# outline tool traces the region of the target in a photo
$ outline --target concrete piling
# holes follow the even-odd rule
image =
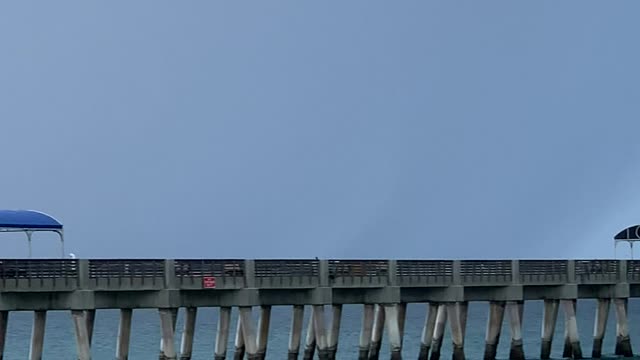
[[[4,356],[4,352],[6,337],[8,323],[9,313],[8,311],[0,311],[0,360],[2,360]]]
[[[369,353],[368,358],[371,360],[378,360],[381,346],[381,343],[384,331],[385,317],[385,310],[384,306],[377,304],[375,307],[374,320],[371,339]]]
[[[465,360],[464,347],[464,342],[466,319],[467,306],[464,303],[456,302],[454,303],[448,303],[446,307],[448,315],[453,347],[453,351],[452,360]]]
[[[421,340],[420,349],[419,353],[418,360],[428,360],[429,353],[431,345],[433,340],[433,336],[436,322],[438,305],[430,302],[427,306],[427,314],[421,335]]]
[[[605,334],[607,323],[610,307],[610,299],[606,298],[600,298],[597,302],[596,314],[594,324],[593,344],[592,351],[592,358],[600,358],[602,350],[602,345]]]
[[[76,345],[78,360],[90,360],[91,358],[88,330],[87,323],[87,315],[86,311],[78,310],[72,310],[71,313],[75,331]]]
[[[302,333],[304,317],[304,306],[300,305],[294,305],[293,308],[291,327],[288,348],[288,360],[296,360],[298,359]]]
[[[511,337],[511,342],[509,358],[511,360],[524,360],[524,355],[522,333],[523,301],[509,301],[506,305],[509,317],[509,321]]]
[[[161,330],[162,335],[161,340],[162,347],[161,352],[160,359],[165,360],[176,360],[177,358],[175,347],[174,332],[175,326],[175,322],[174,314],[177,313],[174,309],[159,309]]]
[[[432,344],[431,355],[430,360],[439,360],[440,356],[445,328],[447,321],[447,308],[445,304],[439,304],[438,307],[434,332]]]
[[[577,326],[576,311],[576,300],[562,300],[561,302],[563,306],[565,314],[565,330],[566,335],[565,342],[565,354],[563,354],[563,357],[571,357],[575,359],[582,359],[582,352],[580,344],[578,330]],[[570,350],[571,351],[566,351],[566,345],[568,341]]]
[[[180,350],[180,360],[190,360],[192,356],[193,346],[195,331],[197,312],[197,307],[187,307],[185,310],[185,315],[184,326],[182,334]]]
[[[627,315],[628,299],[624,298],[616,298],[614,302],[616,314],[616,342],[615,351],[616,355],[621,355],[625,357],[633,357],[633,353],[629,333],[628,320]]]
[[[314,318],[313,314],[314,310],[313,311],[313,307],[309,319],[307,332],[305,342],[305,347],[303,355],[303,360],[312,360],[314,357],[316,349],[316,338],[315,333]]]
[[[257,360],[264,360],[266,356],[267,347],[268,343],[268,337],[270,324],[271,312],[271,306],[261,306],[260,311],[260,315],[258,324],[257,347]]]
[[[342,305],[332,305],[332,319],[331,326],[329,334],[328,341],[329,360],[335,360],[338,347],[339,335],[341,323],[342,311]]]
[[[365,304],[363,307],[363,314],[361,331],[359,341],[359,349],[358,360],[368,360],[369,350],[372,335],[374,318],[374,305],[370,304]]]
[[[325,320],[324,313],[324,305],[313,305],[313,310],[312,314],[317,347],[318,347],[318,358],[321,360],[328,360],[329,358],[328,342],[326,334]]]
[[[46,317],[47,313],[43,310],[35,310],[34,313],[34,318],[31,336],[31,340],[29,354],[29,360],[42,360],[43,349],[45,329],[46,321]]]
[[[389,339],[391,356],[391,360],[398,360],[402,359],[402,343],[401,339],[400,326],[399,314],[400,312],[399,307],[396,303],[396,305],[385,305],[385,321]]]
[[[96,310],[95,309],[91,309],[89,310],[85,310],[86,325],[87,329],[88,339],[89,346],[91,346],[93,336],[95,319]]]
[[[242,333],[246,350],[247,359],[252,360],[256,360],[259,358],[257,352],[257,347],[256,330],[253,323],[252,314],[252,308],[248,306],[242,306],[238,308],[240,313],[239,315],[242,326]]]
[[[130,341],[132,318],[132,309],[120,309],[120,317],[118,331],[118,335],[116,347],[116,351],[115,360],[128,360]]]
[[[489,311],[486,330],[484,358],[486,360],[493,360],[496,358],[497,350],[501,333],[505,309],[505,301],[491,301],[489,304]]]
[[[217,327],[214,360],[225,360],[227,353],[227,346],[229,337],[229,333],[231,320],[231,307],[220,307],[219,312],[219,317]]]
[[[559,304],[559,300],[544,300],[543,317],[542,327],[541,332],[541,347],[540,358],[545,360],[550,358],[551,351],[551,347],[554,335],[557,319]]]
[[[178,309],[176,308],[169,308],[165,309],[162,309],[166,314],[171,321],[172,332],[175,334],[176,325],[177,321]],[[162,335],[160,341],[160,346],[159,359],[161,360],[165,359],[169,359],[168,358],[164,351],[165,347],[164,343],[165,339]],[[175,352],[175,344],[173,344],[172,347]],[[161,317],[162,320],[162,311],[160,315]],[[173,335],[172,338],[174,337]]]
[[[234,360],[240,360],[244,359],[246,350],[244,339],[242,324],[242,322],[239,315],[237,321],[237,327],[234,342]]]

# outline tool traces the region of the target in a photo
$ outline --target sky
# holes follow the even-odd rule
[[[0,209],[40,209],[65,224],[66,250],[84,258],[359,258],[455,259],[534,258],[613,258],[613,234],[640,221],[640,49],[638,45],[640,1],[401,1],[356,0],[337,2],[279,0],[250,2],[141,0],[137,1],[7,1],[0,3]],[[28,249],[22,236],[3,234],[2,257],[25,257]],[[58,257],[55,235],[39,234],[34,239],[34,257]]]

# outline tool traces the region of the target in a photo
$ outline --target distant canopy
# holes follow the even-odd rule
[[[640,225],[635,225],[627,228],[621,231],[616,235],[615,234],[614,240],[627,241],[640,241]]]
[[[58,234],[61,242],[61,254],[64,258],[64,242],[63,225],[50,215],[38,211],[30,210],[0,210],[0,233],[5,232],[24,232],[27,237],[29,249],[29,257],[32,257],[32,247],[31,245],[33,232],[54,232]]]

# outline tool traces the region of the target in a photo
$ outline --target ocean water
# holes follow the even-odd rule
[[[157,359],[160,340],[159,317],[155,309],[134,310],[131,340],[130,359],[139,360]],[[44,349],[44,359],[75,359],[75,344],[70,312],[53,311],[48,313]],[[99,310],[96,314],[92,351],[93,358],[99,360],[114,359],[119,315],[118,310]],[[4,360],[20,360],[27,358],[33,317],[32,312],[12,312],[9,317]],[[488,306],[486,302],[470,302],[469,307],[465,346],[465,352],[468,359],[482,359]],[[344,307],[337,359],[357,359],[359,335],[362,317],[362,305],[349,305]],[[193,356],[195,360],[213,359],[218,312],[216,308],[199,308],[198,313]],[[291,318],[291,307],[274,307],[272,312],[267,359],[278,360],[286,358]],[[540,350],[540,333],[542,318],[543,301],[527,301],[524,310],[523,335],[525,356],[529,359],[538,359]],[[420,338],[427,308],[426,304],[408,304],[403,359],[416,359],[419,351]],[[590,357],[596,305],[596,300],[579,300],[577,306],[578,324],[584,357]],[[629,304],[629,323],[633,348],[640,353],[640,300],[630,299]],[[615,313],[612,305],[603,348],[603,356],[612,358],[615,342]],[[560,308],[552,351],[552,358],[561,358],[562,353],[564,324],[562,308]],[[498,359],[508,359],[510,336],[506,314],[498,352]],[[237,312],[234,308],[229,340],[228,359],[232,356]],[[447,326],[442,352],[442,359],[449,359],[451,355],[451,343]],[[175,345],[178,350],[184,315],[184,311],[179,312]],[[381,358],[388,358],[388,343],[384,338]],[[307,306],[305,310],[305,327],[303,331],[303,342],[310,310]]]

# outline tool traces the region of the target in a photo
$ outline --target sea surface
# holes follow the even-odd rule
[[[160,339],[159,318],[157,310],[134,310],[133,317],[130,359],[150,360],[158,358]],[[48,313],[44,349],[44,359],[62,360],[75,358],[75,345],[70,312],[53,311]],[[92,351],[93,359],[109,360],[114,358],[115,353],[119,310],[99,310],[96,314]],[[4,360],[22,360],[27,358],[33,316],[31,312],[10,312]],[[465,352],[468,359],[482,359],[488,306],[486,302],[470,302],[465,345]],[[357,359],[358,342],[362,316],[362,305],[349,305],[344,307],[337,359]],[[286,359],[291,317],[291,307],[274,307],[272,312],[267,359],[274,360]],[[214,308],[200,308],[198,312],[193,359],[212,359],[218,315],[218,310]],[[527,301],[524,310],[523,335],[525,356],[529,359],[538,359],[540,350],[540,333],[542,318],[543,301]],[[426,304],[408,304],[403,359],[417,359],[421,335],[427,308]],[[577,307],[578,323],[583,353],[586,358],[591,355],[596,300],[579,300]],[[640,354],[640,300],[630,299],[629,304],[629,323],[633,348]],[[615,315],[612,303],[603,349],[603,357],[612,357],[615,341]],[[561,358],[562,353],[564,324],[562,308],[560,308],[551,358]],[[498,352],[498,359],[508,359],[510,336],[506,314]],[[234,309],[229,339],[228,358],[232,355],[237,313]],[[451,359],[451,343],[447,327],[442,353],[442,359]],[[179,347],[184,312],[179,312],[175,348]],[[384,338],[381,359],[388,358],[388,342]],[[307,307],[305,311],[305,324],[308,319],[311,310]],[[331,311],[326,311],[328,318]]]

